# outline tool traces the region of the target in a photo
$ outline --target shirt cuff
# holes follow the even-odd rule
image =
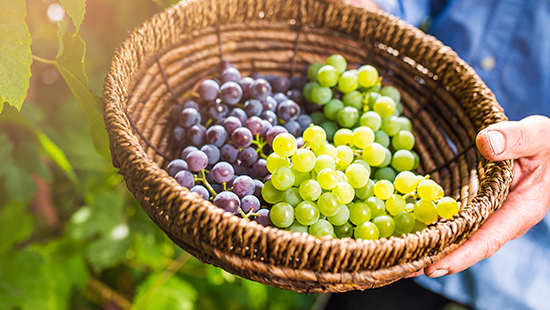
[[[395,0],[374,0],[380,7],[383,10],[387,12],[400,18],[404,18],[403,17],[401,6],[399,2]]]

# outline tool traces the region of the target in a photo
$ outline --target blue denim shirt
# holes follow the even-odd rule
[[[417,26],[430,17],[431,25],[427,31],[455,50],[459,56],[471,65],[494,93],[510,120],[518,120],[533,114],[550,116],[550,0],[376,0],[383,9]],[[423,276],[416,278],[418,283],[449,298],[479,309],[519,310],[528,309],[550,309],[550,214],[522,237],[509,242],[493,256],[478,263],[467,270],[457,274],[434,279]]]

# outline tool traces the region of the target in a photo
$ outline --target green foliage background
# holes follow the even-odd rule
[[[46,11],[56,0],[0,0],[0,33],[11,33],[0,37],[0,174],[0,309],[293,309],[315,309],[323,296],[304,295],[281,290],[238,278],[218,268],[203,264],[174,245],[148,218],[128,191],[109,160],[99,97],[113,52],[133,28],[175,2],[171,0],[60,0],[67,13],[61,23],[50,22]]]

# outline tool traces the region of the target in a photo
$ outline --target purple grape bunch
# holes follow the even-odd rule
[[[313,109],[301,94],[308,77],[294,77],[290,79],[284,76],[266,75],[255,73],[245,76],[228,61],[224,59],[218,67],[217,77],[203,80],[195,91],[196,97],[172,108],[169,117],[173,124],[172,141],[183,150],[180,157],[171,161],[166,167],[167,173],[181,185],[225,211],[255,220],[263,226],[272,226],[267,205],[260,194],[265,182],[270,177],[266,160],[271,151],[271,142],[280,133],[290,133],[299,139],[304,130],[314,121],[307,113]]]

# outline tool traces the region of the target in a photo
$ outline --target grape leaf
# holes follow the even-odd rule
[[[25,310],[46,309],[55,309],[55,297],[53,289],[54,286],[51,280],[51,276],[46,272],[46,265],[44,257],[35,251],[29,250],[10,252],[10,254],[2,258],[2,264],[0,264],[0,309],[21,309]]]
[[[32,53],[30,47],[32,41],[29,30],[25,22],[26,10],[25,0],[11,0],[9,1],[0,1],[0,42],[0,113],[2,112],[5,101],[20,110],[24,100],[25,100],[29,86],[29,80],[31,76]]]
[[[180,278],[176,275],[171,276],[168,280],[162,273],[158,273],[152,274],[145,281],[141,283],[137,290],[137,292],[134,302],[135,310],[148,309],[182,310],[195,309],[194,305],[197,299],[197,292],[194,287]]]
[[[26,204],[12,201],[4,205],[0,210],[0,257],[2,253],[11,250],[16,243],[25,239],[29,236],[33,228],[33,218],[26,210]]]
[[[56,65],[88,121],[90,128],[93,142],[96,149],[106,160],[110,161],[110,157],[109,142],[103,118],[102,106],[99,97],[91,91],[85,71],[84,58],[85,60],[86,46],[84,41],[78,34],[72,34],[66,31],[66,23],[59,22],[58,36],[60,41],[59,52],[56,58]]]
[[[69,15],[71,17],[76,28],[76,32],[77,34],[84,18],[86,11],[86,0],[60,0],[60,3],[64,9]]]

